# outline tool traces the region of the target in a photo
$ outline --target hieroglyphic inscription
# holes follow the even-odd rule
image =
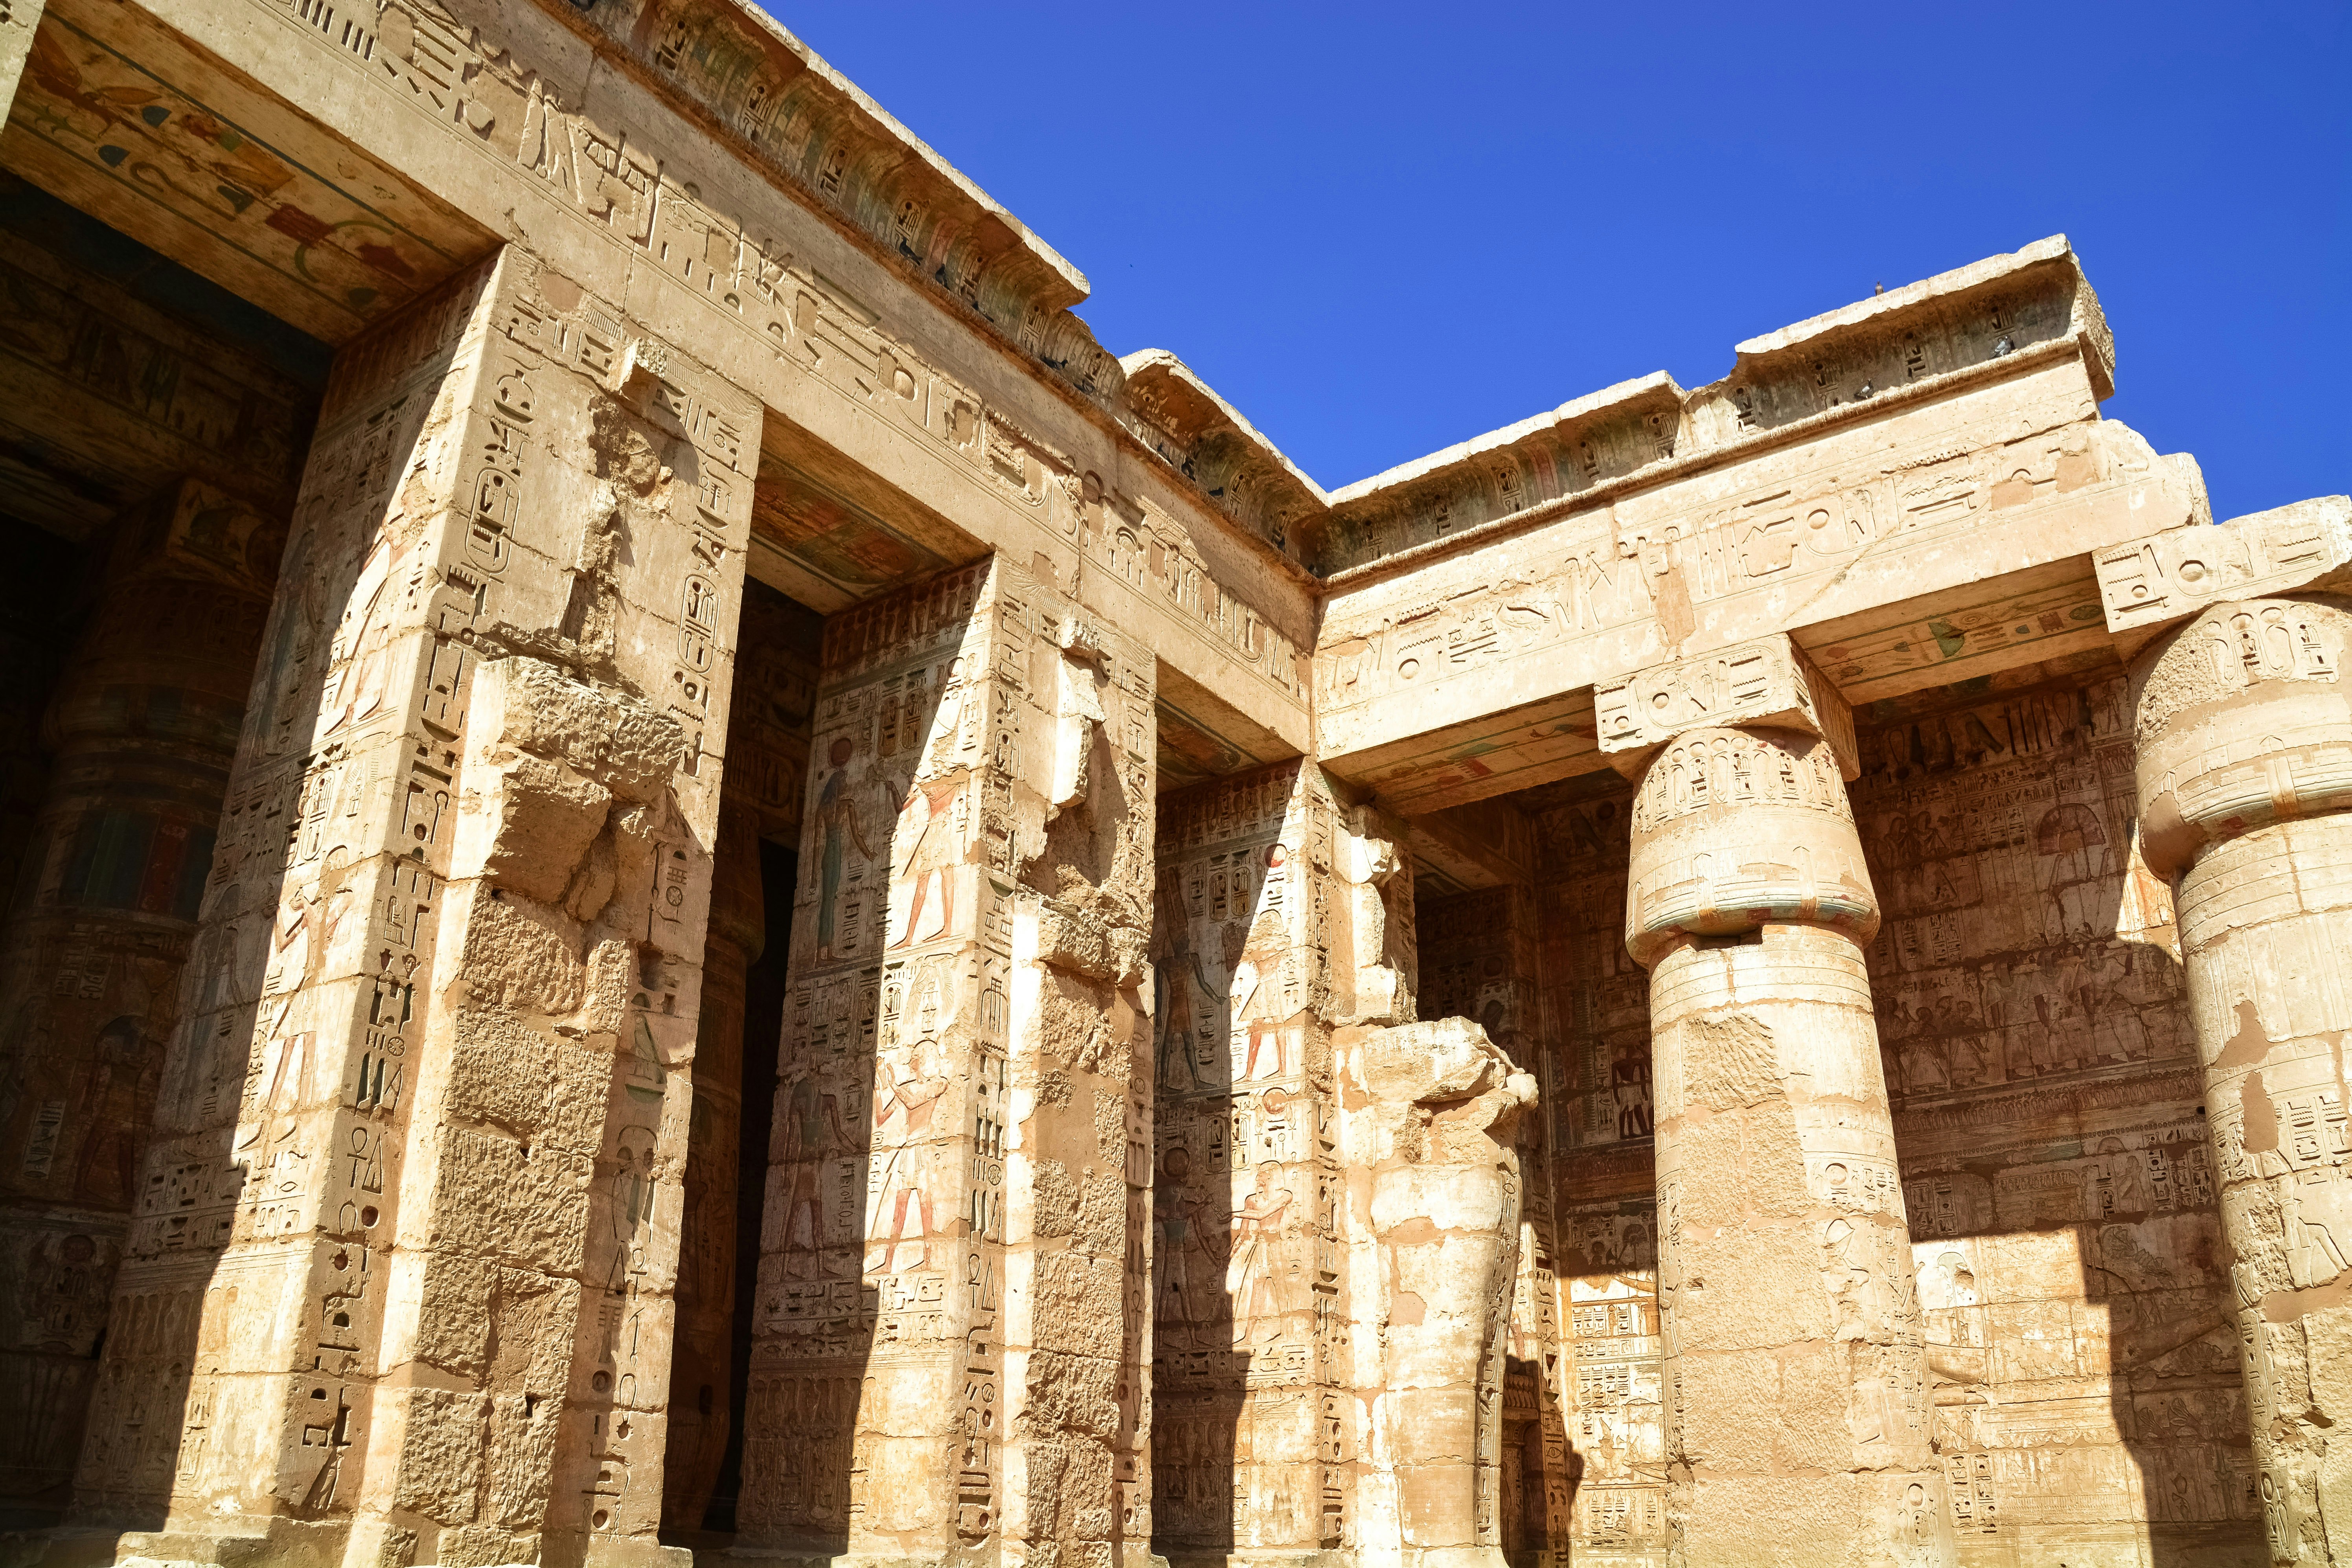
[[[1209,1542],[1233,1529],[1253,1545],[1310,1549],[1339,1544],[1347,1531],[1352,1427],[1339,1408],[1348,1373],[1347,1312],[1340,1296],[1340,1188],[1328,1034],[1317,1009],[1329,1007],[1331,847],[1337,811],[1316,769],[1288,763],[1170,795],[1161,801],[1155,939],[1158,1129],[1154,1469],[1162,1540]]]

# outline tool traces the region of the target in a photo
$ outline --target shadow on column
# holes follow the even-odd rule
[[[1254,1468],[1250,1423],[1250,1322],[1235,1316],[1237,1299],[1269,1295],[1278,1288],[1270,1255],[1288,1205],[1265,1184],[1250,1184],[1244,1095],[1234,1087],[1233,1035],[1244,1031],[1251,1055],[1278,1033],[1234,1019],[1234,976],[1257,922],[1259,897],[1281,824],[1279,807],[1264,822],[1200,811],[1212,823],[1207,847],[1172,842],[1170,795],[1162,797],[1153,934],[1156,1107],[1151,1394],[1152,1551],[1176,1568],[1216,1563],[1255,1544],[1241,1525],[1275,1501],[1249,1496]],[[1287,798],[1287,773],[1276,799]],[[1220,785],[1199,786],[1204,799]]]
[[[741,1488],[744,1433],[749,1394],[763,1193],[773,1126],[779,1043],[788,987],[786,961],[799,856],[791,848],[764,840],[758,845],[765,920],[765,944],[748,972],[743,1029],[742,1109],[736,1208],[730,1373],[724,1397],[730,1430],[715,1486],[699,1528],[712,1534],[732,1535],[737,1527],[737,1508]]]

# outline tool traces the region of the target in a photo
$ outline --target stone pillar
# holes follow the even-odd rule
[[[664,1469],[663,1522],[670,1533],[700,1531],[730,1437],[729,1388],[732,1367],[738,1205],[758,1194],[739,1194],[747,975],[764,947],[765,918],[757,817],[733,799],[731,789],[720,810],[695,1055],[694,1097],[685,1168],[669,1426]]]
[[[1343,837],[1343,810],[1319,770],[1294,761],[1172,793],[1160,803],[1158,906],[1154,934],[1157,1115],[1152,1396],[1158,1549],[1176,1564],[1318,1562],[1355,1540],[1361,1412],[1355,1396],[1343,1217],[1349,1201],[1342,1168],[1331,1027],[1356,992],[1410,1007],[1410,968],[1381,963],[1398,942],[1410,953],[1410,876],[1401,876],[1392,842]],[[1335,973],[1359,953],[1385,971],[1358,984]]]
[[[2352,701],[2342,681],[2352,614],[2336,600],[2283,596],[2216,604],[2158,639],[2133,664],[2142,847],[2151,868],[2175,877],[2188,989],[2217,1163],[2263,1513],[2273,1563],[2315,1564],[2352,1561],[2352,1448],[2340,1435],[2352,1405],[2352,1163],[2343,1042],[2352,1014]]]
[[[1148,653],[1001,558],[954,572],[834,617],[819,683],[761,1255],[740,1525],[746,1543],[790,1553],[937,1562],[997,1545],[1010,1560],[1139,1563],[1150,1531],[1150,1479],[1143,1455],[1151,1102],[1143,958],[1149,935],[1154,667]]]
[[[1385,1471],[1381,1509],[1367,1509],[1358,1551],[1365,1562],[1418,1568],[1503,1568],[1501,1511],[1506,1333],[1519,1253],[1522,1186],[1515,1137],[1520,1112],[1535,1103],[1536,1087],[1473,1021],[1455,1017],[1343,1034],[1344,1072],[1366,1098],[1349,1116],[1348,1163],[1369,1173],[1368,1229],[1378,1260],[1383,1310],[1375,1365],[1359,1369],[1371,1415],[1369,1462]]]
[[[719,759],[705,742],[723,730],[759,405],[627,325],[616,309],[510,249],[341,350],[326,394],[255,682],[109,1333],[77,1493],[89,1519],[170,1513],[163,1537],[129,1537],[125,1550],[154,1556],[364,1563],[649,1560],[656,1554],[674,1283]]]
[[[1520,1194],[1518,1259],[1506,1342],[1501,1522],[1504,1550],[1515,1568],[1565,1568],[1573,1520],[1565,1412],[1572,1374],[1563,1349],[1552,1194],[1543,1115],[1524,1114],[1514,1121]],[[1541,1079],[1540,917],[1534,889],[1515,880],[1423,904],[1418,1006],[1431,1016],[1475,1019],[1514,1066]]]
[[[1635,678],[1636,743],[1654,747],[1634,800],[1627,919],[1628,949],[1652,972],[1661,1318],[1665,1342],[1669,1526],[1689,1564],[1951,1563],[1925,1384],[1925,1347],[1864,952],[1879,917],[1833,745],[1818,731],[1840,729],[1832,694],[1816,685],[1783,638]],[[1721,727],[1753,711],[1772,724]]]
[[[179,978],[194,932],[285,525],[193,479],[132,511],[119,524],[89,628],[71,656],[43,726],[56,757],[0,952],[0,1270],[26,1285],[0,1311],[0,1450],[13,1459],[0,1481],[0,1506],[63,1516],[116,1270],[130,1222],[167,1040],[179,1009]]]

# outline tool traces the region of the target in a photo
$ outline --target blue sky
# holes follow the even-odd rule
[[[780,19],[1085,270],[1095,293],[1080,311],[1112,353],[1162,346],[1182,357],[1328,488],[1660,367],[1690,387],[1726,374],[1739,339],[2059,231],[2072,237],[2118,338],[2118,394],[2103,407],[2166,450],[2198,454],[2221,518],[2352,488],[2352,5],[1929,6],[1261,6],[1218,5],[777,5]]]

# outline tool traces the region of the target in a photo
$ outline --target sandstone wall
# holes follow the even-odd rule
[[[1963,1556],[2087,1551],[2147,1531],[2164,1551],[2217,1550],[2252,1561],[2261,1517],[2245,1431],[2245,1399],[2227,1306],[2216,1184],[2187,1008],[2170,889],[2139,857],[2130,717],[2121,671],[2087,658],[2051,681],[1909,712],[1885,702],[1863,731],[1865,773],[1853,792],[1889,916],[1871,957],[1937,1392],[1941,1444]]]

